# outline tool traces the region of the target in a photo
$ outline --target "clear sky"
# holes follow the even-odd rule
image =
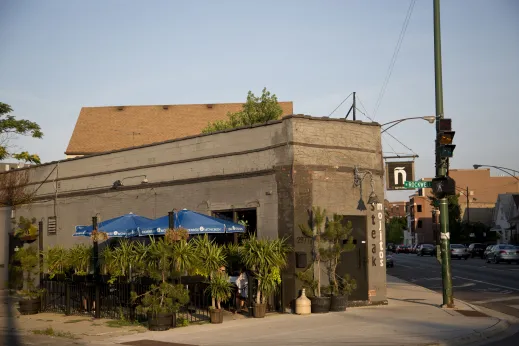
[[[375,1],[348,0],[180,1],[133,1],[111,0],[72,1],[56,0],[42,1],[0,0],[0,101],[10,104],[15,110],[14,115],[36,121],[41,125],[45,135],[43,140],[19,139],[15,145],[40,155],[44,161],[62,159],[81,107],[85,106],[243,102],[249,89],[258,94],[264,86],[276,94],[280,100],[293,101],[295,112],[318,116],[328,116],[346,96],[355,91],[371,117],[409,6],[409,0]],[[475,163],[503,166],[519,170],[518,142],[519,124],[519,0],[443,0],[442,5],[442,30],[445,115],[452,118],[457,146],[451,168],[470,168]],[[405,117],[434,115],[433,17],[432,0],[417,0],[391,78],[375,119],[382,123]],[[434,126],[419,120],[403,123],[389,132],[420,156],[416,161],[417,178],[434,176]],[[385,134],[383,140],[384,152],[410,153],[407,149]],[[412,192],[388,193],[389,200],[403,199]],[[332,117],[344,117],[349,107],[348,100]],[[359,120],[369,120],[359,113]]]

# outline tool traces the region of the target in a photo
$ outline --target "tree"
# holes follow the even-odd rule
[[[265,123],[271,120],[277,120],[282,115],[283,111],[278,102],[276,95],[271,93],[265,88],[263,88],[261,97],[256,97],[250,90],[248,93],[247,98],[242,111],[233,113],[231,112],[227,113],[228,120],[219,120],[208,124],[208,126],[202,130],[202,133],[210,133],[245,126],[251,126],[260,123]]]
[[[0,160],[4,160],[8,158],[13,158],[21,161],[39,164],[40,160],[39,156],[35,154],[30,154],[26,151],[18,153],[12,152],[9,148],[9,141],[12,137],[17,135],[30,136],[34,138],[42,138],[43,134],[38,124],[29,120],[21,119],[16,119],[12,114],[13,110],[10,105],[0,102]]]
[[[400,244],[405,236],[403,232],[407,227],[407,221],[406,217],[393,217],[386,220],[386,238],[388,243]]]

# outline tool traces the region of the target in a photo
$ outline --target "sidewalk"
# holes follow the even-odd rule
[[[504,316],[496,317],[486,316],[468,304],[456,300],[456,310],[447,310],[439,308],[442,298],[440,294],[389,276],[387,280],[389,305],[357,308],[352,308],[345,312],[303,316],[283,314],[269,316],[264,319],[241,319],[226,321],[220,325],[205,324],[173,329],[165,332],[151,332],[146,330],[127,327],[116,329],[108,327],[99,321],[82,321],[75,323],[68,323],[64,320],[79,320],[77,316],[66,317],[59,315],[42,314],[31,316],[22,316],[16,320],[17,324],[25,328],[36,329],[51,327],[56,330],[74,333],[81,338],[73,342],[94,345],[120,344],[124,343],[128,345],[155,345],[154,341],[165,342],[160,346],[227,345],[234,343],[257,345],[324,345],[328,346],[349,344],[356,345],[462,345],[476,343],[503,334],[510,325]],[[466,315],[478,315],[481,317],[470,317]],[[493,313],[485,309],[486,314]]]

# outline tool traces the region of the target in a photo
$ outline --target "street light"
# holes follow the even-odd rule
[[[519,180],[519,178],[513,174],[508,171],[510,171],[515,173],[519,173],[519,171],[514,170],[509,168],[501,167],[498,166],[486,165],[475,164],[473,165],[474,169],[477,169],[481,167],[489,167],[497,169],[513,177],[517,180]]]
[[[391,124],[393,124],[392,125],[382,131],[381,133],[383,133],[389,129],[405,121],[410,120],[420,119],[425,120],[431,124],[435,123],[436,119],[436,116],[424,116],[422,117],[413,117],[400,119],[389,122],[381,125],[381,127]]]

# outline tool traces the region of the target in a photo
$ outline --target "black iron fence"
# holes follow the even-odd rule
[[[53,280],[46,278],[41,279],[41,288],[45,289],[42,299],[42,311],[47,312],[62,313],[68,315],[85,315],[97,318],[122,319],[133,321],[146,321],[147,317],[136,313],[140,301],[132,302],[131,297],[131,292],[135,292],[140,297],[151,288],[152,280],[143,280],[128,283],[122,280],[111,283],[106,280],[94,282],[91,277],[80,277],[73,280],[60,278]],[[209,320],[209,309],[211,305],[211,297],[206,293],[207,283],[196,277],[182,278],[182,283],[188,289],[190,301],[177,312],[177,319],[187,320],[191,323]],[[281,311],[280,293],[270,296],[267,302],[267,312]],[[248,292],[248,300],[244,304],[248,309],[251,315],[253,302],[255,298],[256,287],[255,280],[251,280]],[[233,291],[231,298],[222,307],[233,312],[237,307],[237,292]]]
[[[45,290],[42,299],[42,311],[60,313],[68,315],[87,315],[97,318],[120,319],[146,321],[146,316],[137,315],[136,308],[140,301],[132,302],[131,297],[132,291],[141,296],[150,289],[151,283],[130,283],[118,282],[114,283],[85,281],[62,280],[62,281],[43,279],[40,286]],[[209,312],[210,300],[205,292],[206,284],[199,282],[186,285],[189,292],[190,302],[179,309],[178,316],[191,322],[209,320]]]

